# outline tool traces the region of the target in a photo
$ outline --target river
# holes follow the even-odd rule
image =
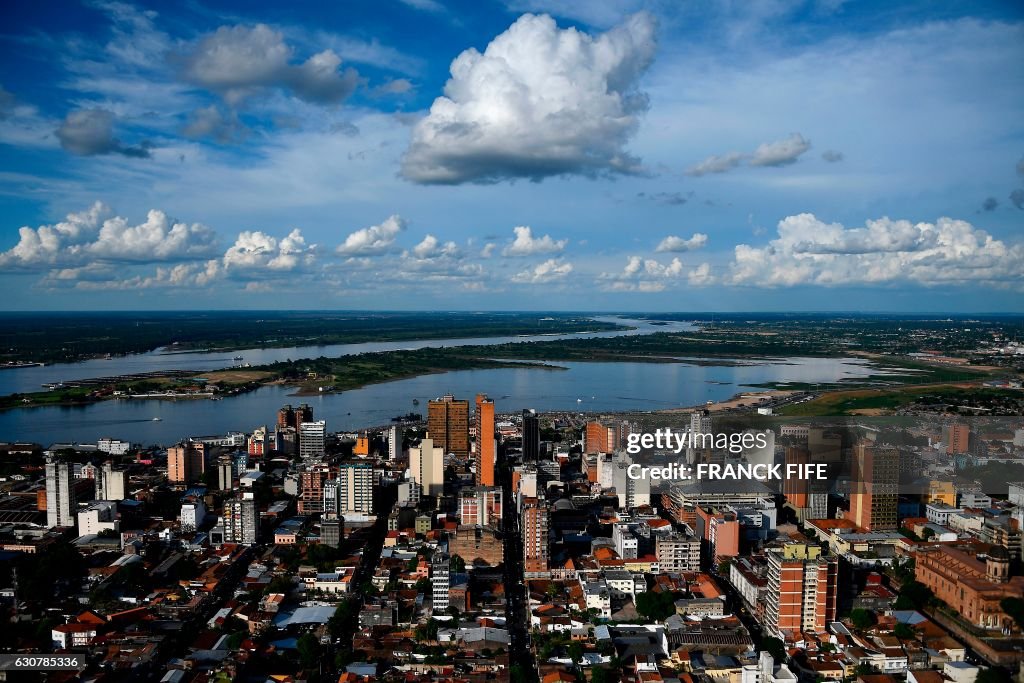
[[[389,423],[391,417],[413,411],[425,414],[428,399],[448,393],[471,400],[476,393],[486,393],[495,400],[497,412],[511,412],[526,408],[548,411],[614,412],[659,410],[725,399],[756,384],[781,381],[828,383],[881,373],[878,367],[864,360],[852,358],[791,358],[746,360],[738,364],[710,365],[685,363],[585,362],[557,362],[564,370],[530,367],[456,371],[376,384],[338,394],[306,397],[293,396],[294,388],[274,385],[226,400],[110,400],[79,407],[41,407],[16,409],[0,412],[0,441],[35,441],[45,446],[55,442],[91,443],[104,435],[145,444],[171,444],[185,437],[250,430],[262,424],[273,424],[281,404],[307,402],[313,407],[315,419],[326,419],[330,431],[345,431]]]

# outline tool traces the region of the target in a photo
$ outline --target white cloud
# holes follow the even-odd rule
[[[401,3],[407,6],[420,10],[430,12],[441,12],[445,11],[444,5],[436,0],[400,0]]]
[[[545,283],[563,279],[569,275],[574,269],[573,265],[560,259],[549,259],[531,268],[526,269],[512,277],[512,282],[534,284]]]
[[[515,235],[514,240],[502,250],[502,254],[506,256],[525,256],[548,253],[561,253],[568,244],[568,239],[556,240],[549,235],[533,238],[531,226],[519,226],[512,229]]]
[[[454,60],[444,96],[436,98],[427,117],[417,123],[402,162],[402,175],[418,183],[456,184],[466,182],[492,182],[515,178],[539,179],[562,174],[636,173],[641,163],[624,149],[647,106],[647,97],[637,90],[638,80],[653,59],[655,48],[655,21],[643,12],[630,17],[622,24],[596,38],[572,28],[561,30],[550,16],[523,15],[506,31],[493,39],[482,54],[471,47]]]
[[[228,103],[237,103],[262,88],[282,88],[290,91],[297,97],[312,103],[329,104],[340,102],[349,96],[355,88],[360,77],[353,68],[340,69],[341,59],[333,49],[326,49],[299,63],[293,62],[293,50],[284,40],[283,34],[264,24],[252,26],[223,26],[198,41],[185,57],[185,76],[192,82],[223,95]]]
[[[646,259],[640,256],[628,256],[626,264],[620,273],[601,273],[598,278],[602,288],[607,291],[636,292],[663,292],[669,285],[680,282],[685,277],[692,286],[704,286],[712,281],[709,264],[705,263],[689,271],[679,258],[675,257],[667,264],[654,259]]]
[[[101,202],[97,202],[85,212],[69,214],[65,221],[36,228],[20,227],[18,244],[0,255],[0,265],[26,268],[80,266],[96,261],[123,261],[146,262],[188,260],[211,256],[216,249],[217,237],[213,230],[203,225],[176,222],[160,210],[148,211],[146,222],[132,226],[126,218],[111,215],[111,210]]]
[[[798,133],[793,133],[786,139],[759,145],[754,152],[750,161],[750,166],[782,166],[795,163],[800,156],[811,148],[811,144]]]
[[[307,245],[300,229],[293,229],[288,235],[280,240],[260,231],[242,231],[235,242],[224,254],[223,265],[227,270],[255,270],[268,269],[274,271],[291,271],[314,264],[316,245]]]
[[[450,241],[443,244],[433,235],[427,234],[423,240],[412,249],[412,255],[419,259],[428,259],[442,257],[453,257],[458,256],[460,252],[457,246],[454,242]]]
[[[656,249],[657,252],[685,252],[699,249],[705,246],[708,238],[706,234],[700,233],[694,233],[688,240],[677,236],[667,236],[660,242]]]
[[[399,233],[406,229],[406,222],[398,215],[392,215],[380,224],[358,230],[348,235],[344,243],[337,248],[338,253],[343,255],[372,254],[382,253],[390,249]]]
[[[708,174],[712,174],[723,173],[736,167],[743,161],[744,155],[738,152],[731,152],[721,155],[713,155],[690,167],[686,170],[686,174],[691,176],[698,177]]]
[[[862,228],[846,228],[839,224],[827,224],[806,213],[784,218],[778,225],[778,237],[762,248],[741,244],[735,247],[731,275],[731,283],[761,286],[788,286],[808,284],[827,286],[902,283],[928,285],[974,283],[998,287],[1019,286],[1024,279],[1024,246],[1006,244],[967,222],[944,217],[933,223],[916,223],[886,218],[870,221]]]

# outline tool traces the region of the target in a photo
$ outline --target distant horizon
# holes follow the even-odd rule
[[[126,309],[84,309],[78,310],[64,309],[0,310],[0,315],[42,315],[57,314],[80,315],[103,314],[146,314],[150,315],[200,313],[295,313],[414,314],[478,313],[483,314],[540,314],[604,316],[669,315],[681,316],[685,315],[700,316],[726,315],[731,316],[792,316],[811,315],[834,316],[904,316],[915,318],[938,316],[1015,317],[1024,317],[1024,311],[960,311],[938,310],[913,311],[901,310],[781,310],[715,310],[697,311],[673,310],[597,310],[553,309],[483,309],[477,308],[413,309],[358,308],[336,309],[322,308],[300,309],[260,308]]]

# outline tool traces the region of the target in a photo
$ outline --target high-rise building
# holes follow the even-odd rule
[[[540,454],[540,437],[539,418],[535,410],[531,409],[523,410],[522,417],[522,454],[523,462],[537,462]]]
[[[968,424],[962,423],[955,423],[943,427],[943,436],[946,443],[946,453],[952,455],[965,453],[969,452],[971,430]]]
[[[397,425],[393,425],[389,428],[387,437],[388,457],[388,461],[392,463],[397,461],[402,451],[402,430]]]
[[[329,467],[325,464],[320,462],[312,462],[304,465],[300,473],[299,482],[299,498],[297,509],[299,514],[318,514],[323,512],[324,499],[323,501],[324,484],[330,477]]]
[[[330,547],[339,547],[342,533],[342,526],[341,522],[332,520],[333,521],[322,521],[320,529],[320,544]]]
[[[620,509],[626,510],[636,507],[649,505],[651,501],[651,479],[646,477],[640,478],[633,478],[628,475],[629,467],[633,462],[631,457],[622,451],[614,455],[606,454],[599,455],[597,468],[598,482],[603,489],[614,489],[618,499]]]
[[[523,518],[524,570],[527,574],[536,573],[542,574],[549,571],[549,512],[543,498],[524,498],[523,503]]]
[[[247,451],[249,455],[258,458],[264,457],[271,450],[272,450],[269,437],[269,431],[266,424],[254,430],[252,435],[248,438]]]
[[[586,423],[584,435],[584,454],[590,454],[609,453],[615,450],[613,444],[615,440],[614,431],[614,427],[609,427],[599,421],[594,420]]]
[[[96,494],[95,498],[98,500],[115,501],[124,500],[127,496],[126,478],[127,476],[125,472],[121,470],[114,470],[112,462],[106,461],[101,467],[96,474]]]
[[[340,497],[340,488],[338,479],[326,479],[323,484],[323,509],[322,511],[324,519],[335,519],[338,517],[341,504]]]
[[[896,448],[876,445],[868,441],[860,441],[854,447],[850,500],[850,511],[853,521],[860,527],[867,530],[893,530],[897,528],[898,489],[899,477],[899,454]]]
[[[434,496],[442,496],[444,489],[444,450],[436,446],[431,438],[424,438],[417,447],[409,448],[410,469],[411,477],[420,487],[421,492],[425,495]]]
[[[105,501],[95,501],[89,504],[87,508],[77,513],[78,530],[79,536],[97,535],[105,531],[117,532],[119,528],[119,521],[117,517],[117,502],[109,500]]]
[[[781,548],[771,549],[767,552],[768,568],[768,585],[765,592],[765,627],[772,634],[791,641],[804,632],[825,633],[829,622],[834,621],[836,615],[838,562],[835,557],[825,556],[819,546],[800,542],[789,542]]]
[[[259,530],[259,514],[254,497],[251,492],[245,492],[240,497],[225,501],[223,524],[225,542],[246,545],[253,545],[258,542]]]
[[[435,552],[432,558],[431,565],[432,607],[433,614],[440,615],[447,611],[450,605],[450,557],[444,552]]]
[[[694,411],[690,414],[689,432],[690,436],[688,442],[686,460],[692,464],[696,462],[698,449],[693,446],[694,443],[702,443],[696,436],[703,434],[712,434],[712,419],[709,411],[705,409],[700,410]]]
[[[343,515],[352,514],[371,514],[373,510],[373,468],[370,462],[350,462],[342,464],[339,468],[337,476],[339,501],[339,514]]]
[[[218,459],[217,471],[218,475],[218,488],[224,491],[228,491],[234,489],[234,465],[230,456],[224,455]]]
[[[473,487],[461,489],[459,497],[459,518],[462,525],[498,527],[502,516],[502,489],[498,487]]]
[[[294,408],[289,404],[285,404],[278,412],[277,417],[277,426],[279,429],[287,427],[296,427]]]
[[[201,479],[205,471],[205,445],[201,442],[192,442],[185,444],[179,444],[168,449],[168,481],[175,483],[187,483]]]
[[[428,419],[427,423],[428,435],[445,453],[452,453],[461,457],[466,457],[469,453],[469,401],[455,399],[453,395],[448,394],[428,402]]]
[[[664,572],[678,572],[699,571],[701,555],[701,540],[686,527],[686,531],[659,535],[656,540],[656,553],[660,570]]]
[[[299,424],[299,454],[300,458],[305,459],[315,458],[324,454],[326,446],[326,422],[323,420],[313,422],[304,421]]]
[[[46,501],[47,523],[48,527],[74,527],[77,501],[74,486],[72,465],[65,461],[58,461],[51,458],[47,460],[45,467],[46,479]]]
[[[476,437],[476,448],[475,452],[476,466],[476,482],[478,486],[493,487],[495,483],[496,448],[495,437],[494,402],[485,395],[479,394],[476,397],[476,411],[474,416]]]

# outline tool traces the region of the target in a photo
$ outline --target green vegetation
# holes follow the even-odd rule
[[[657,621],[663,621],[676,612],[674,603],[682,595],[674,592],[648,591],[637,595],[635,599],[635,605],[638,613],[650,620]]]
[[[891,389],[865,389],[833,392],[807,402],[785,406],[778,411],[781,415],[802,417],[851,415],[863,410],[893,410],[912,405],[919,406],[926,405],[971,404],[977,402],[1000,401],[1020,401],[1024,399],[1019,391],[978,387],[949,386],[910,386]],[[949,381],[942,378],[941,371],[937,370],[924,381]],[[975,375],[971,379],[978,382],[979,377]]]
[[[894,627],[893,634],[894,636],[902,640],[912,640],[916,638],[916,631],[910,625],[903,623],[899,623]]]
[[[857,608],[852,610],[850,614],[850,622],[858,629],[865,629],[869,628],[877,623],[877,617],[873,611],[866,609]]]
[[[1024,598],[1013,597],[1003,598],[1000,604],[1001,609],[1009,616],[1014,619],[1019,628],[1024,629]]]
[[[897,599],[894,603],[894,609],[899,610],[907,610],[911,609],[918,610],[922,609],[928,605],[934,597],[933,592],[925,585],[915,580],[903,584],[898,595]]]
[[[488,337],[612,330],[623,326],[594,320],[590,316],[536,313],[407,313],[312,311],[199,311],[195,312],[118,312],[2,313],[0,329],[0,362],[17,361],[54,362],[149,351],[160,347],[170,347],[179,351],[206,349],[229,350],[264,347],[281,348],[300,346],[464,337]]]
[[[777,663],[781,663],[785,661],[786,657],[786,650],[784,641],[780,639],[772,637],[767,637],[762,639],[760,649],[769,652]]]

